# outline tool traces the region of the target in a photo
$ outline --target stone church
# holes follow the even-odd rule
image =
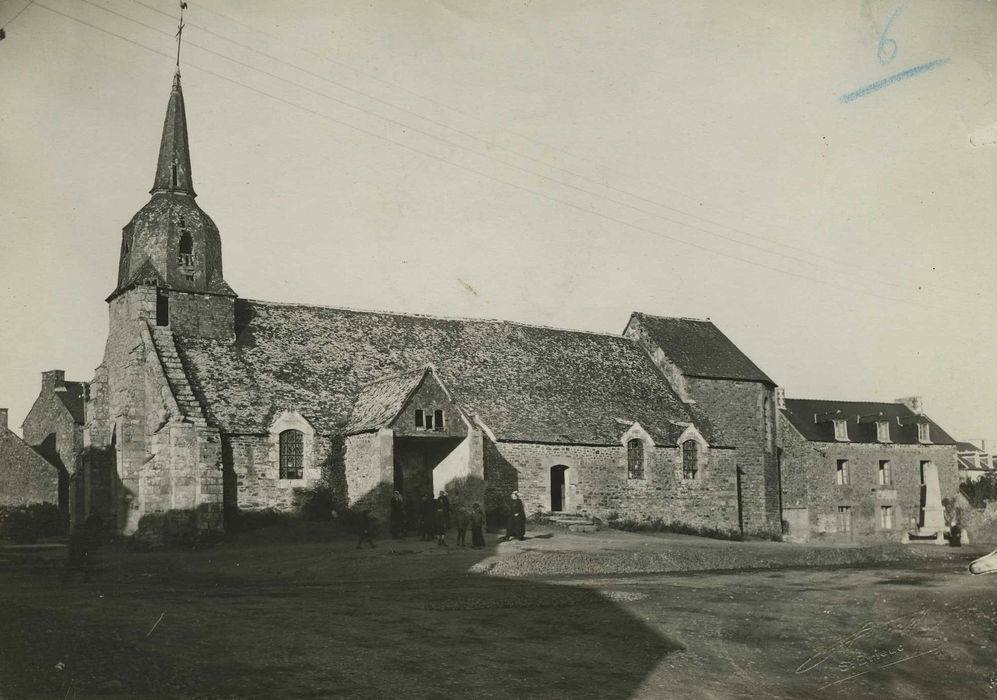
[[[493,522],[500,522],[512,490],[520,491],[529,513],[568,511],[604,517],[649,518],[721,530],[767,533],[780,531],[780,511],[773,382],[709,321],[634,314],[621,335],[557,329],[504,321],[457,319],[241,299],[225,281],[220,231],[196,201],[179,71],[170,92],[151,198],[122,230],[117,283],[108,298],[109,330],[103,360],[89,386],[83,451],[71,490],[76,514],[100,513],[120,534],[154,538],[172,530],[218,530],[245,511],[295,511],[309,495],[325,490],[336,509],[363,506],[383,514],[395,489],[411,504],[444,488],[458,501],[481,501]]]

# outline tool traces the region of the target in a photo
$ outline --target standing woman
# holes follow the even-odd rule
[[[445,540],[449,516],[449,504],[445,495],[441,491],[441,495],[435,502],[435,531],[438,546],[449,546]]]
[[[526,520],[525,509],[518,491],[513,491],[511,497],[511,510],[507,526],[506,539],[510,539],[515,538],[521,540],[525,540],[525,524]]]

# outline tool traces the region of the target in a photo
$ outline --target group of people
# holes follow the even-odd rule
[[[446,492],[441,490],[438,497],[434,499],[428,494],[424,494],[418,505],[416,516],[421,541],[436,541],[438,546],[449,546],[445,538],[453,526],[456,530],[457,546],[466,546],[468,529],[471,532],[471,548],[482,548],[485,544],[484,536],[485,516],[480,503],[474,502],[469,510],[459,500],[456,506],[452,506]],[[397,539],[404,537],[407,532],[407,515],[405,502],[400,492],[396,490],[392,496],[390,505],[389,530],[392,538]]]

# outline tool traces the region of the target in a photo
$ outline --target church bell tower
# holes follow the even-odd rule
[[[164,123],[151,199],[137,212],[123,229],[119,259],[117,286],[108,299],[111,305],[134,290],[142,290],[141,299],[129,299],[127,316],[139,315],[160,326],[168,326],[177,334],[231,340],[234,331],[233,306],[235,294],[223,278],[221,241],[217,227],[208,215],[195,203],[184,101],[179,69],[174,76]]]

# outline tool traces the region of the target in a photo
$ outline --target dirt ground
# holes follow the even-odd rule
[[[443,548],[411,538],[358,551],[350,538],[287,545],[261,537],[232,540],[207,550],[142,553],[102,550],[95,581],[60,584],[61,548],[0,548],[0,698],[136,697],[249,698],[313,697],[490,698],[997,697],[997,576],[970,577],[967,563],[986,549],[919,546],[925,553],[908,560],[857,567],[789,568],[732,572],[504,577],[471,573],[498,562],[565,552],[625,556],[736,548],[736,556],[791,563],[810,550],[777,543],[721,543],[693,538],[614,533],[590,536],[538,530],[526,542],[490,543],[486,550]]]

